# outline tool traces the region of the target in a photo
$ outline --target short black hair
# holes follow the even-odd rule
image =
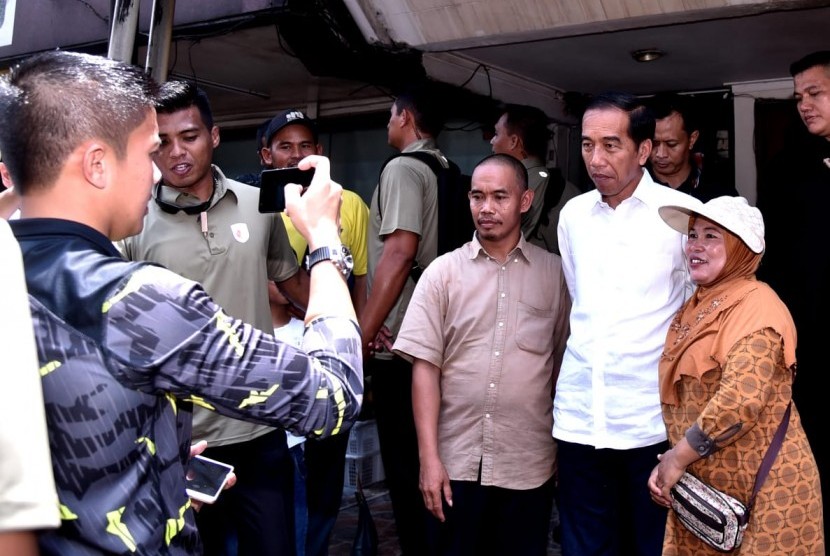
[[[161,85],[156,104],[156,111],[161,114],[169,114],[190,108],[192,106],[196,106],[200,113],[203,122],[208,130],[213,129],[214,122],[210,102],[206,93],[193,82],[185,81],[167,81]]]
[[[597,109],[618,109],[628,114],[629,118],[628,134],[638,147],[646,140],[652,140],[655,132],[655,119],[651,108],[639,98],[631,94],[617,91],[606,91],[590,99],[584,112]]]
[[[807,70],[817,66],[822,66],[826,69],[830,69],[830,50],[823,50],[810,53],[794,62],[790,66],[790,74],[794,77],[798,74],[802,73]]]
[[[550,118],[540,109],[532,106],[516,104],[507,104],[502,107],[502,114],[506,116],[506,126],[509,133],[517,135],[521,137],[528,154],[544,161],[547,157],[547,146],[552,134],[548,126]]]
[[[433,86],[429,82],[409,85],[395,97],[394,104],[398,111],[405,109],[413,115],[416,127],[420,130],[425,132],[434,138],[438,136],[442,130],[445,122],[445,115],[442,104]]]
[[[35,184],[46,187],[54,183],[71,152],[85,141],[91,139],[102,140],[111,146],[119,159],[126,155],[129,135],[147,119],[153,107],[158,86],[140,67],[94,55],[58,50],[34,55],[15,65],[0,81],[0,149],[12,180],[19,192],[24,195]]]
[[[683,122],[683,128],[686,133],[690,134],[695,131],[699,131],[697,114],[689,99],[687,97],[674,93],[659,93],[648,100],[648,104],[653,113],[655,120],[663,119],[668,117],[673,113],[679,114]]]
[[[485,157],[476,164],[474,170],[487,164],[493,163],[507,167],[513,170],[520,183],[522,192],[528,189],[528,175],[527,170],[523,164],[517,159],[511,155],[503,153],[497,153],[491,154]]]

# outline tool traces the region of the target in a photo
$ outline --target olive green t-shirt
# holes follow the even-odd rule
[[[273,333],[267,290],[267,280],[279,282],[292,277],[299,268],[279,214],[263,214],[258,211],[259,189],[227,178],[214,166],[216,188],[211,205],[204,215],[189,215],[182,211],[172,214],[163,211],[155,201],[150,201],[142,232],[122,241],[119,248],[128,260],[155,262],[184,277],[201,283],[207,292],[229,315],[240,319],[269,334]],[[211,411],[194,407],[193,441],[206,439],[212,447],[252,440],[275,429],[264,426],[219,416]],[[189,196],[162,185],[154,194],[160,194],[165,201],[182,206],[187,205]]]
[[[425,163],[411,157],[397,157],[388,163],[381,174],[379,183],[374,192],[370,205],[368,294],[371,295],[375,271],[384,247],[383,238],[397,230],[404,230],[417,234],[420,238],[415,260],[421,268],[426,268],[437,255],[437,224],[438,218],[437,195],[437,177]],[[410,276],[384,323],[395,337],[399,329],[415,285],[414,281]],[[433,139],[423,139],[410,144],[401,152],[424,151],[433,153],[446,165],[446,160],[437,147]]]

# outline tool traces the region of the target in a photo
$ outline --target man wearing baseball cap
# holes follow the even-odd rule
[[[295,107],[278,113],[265,128],[260,155],[264,166],[273,169],[295,167],[306,156],[312,154],[322,154],[323,148],[320,143],[316,122]],[[358,315],[366,302],[368,207],[359,195],[353,191],[344,188],[340,215],[341,237],[345,246],[349,248],[354,259],[353,281],[350,285],[353,303]],[[290,241],[300,264],[303,264],[307,246],[304,239],[293,227],[289,218],[283,213],[283,218]]]
[[[297,466],[297,480],[303,481],[301,475],[305,475],[305,483],[295,483],[295,511],[297,543],[297,552],[306,556],[327,556],[330,536],[338,515],[344,483],[344,469],[348,444],[348,434],[321,441],[313,440],[304,442],[304,438],[289,437],[288,441]],[[278,113],[265,128],[260,156],[264,166],[273,169],[295,167],[307,155],[323,153],[315,121],[298,109],[292,108]],[[351,251],[354,265],[349,285],[354,306],[358,315],[366,301],[366,278],[368,265],[367,242],[369,210],[360,196],[344,187],[340,212],[340,237],[343,245]],[[308,251],[307,242],[295,228],[286,213],[282,212],[283,221],[298,262],[302,266]],[[275,329],[291,321],[286,305],[272,298],[271,308]]]

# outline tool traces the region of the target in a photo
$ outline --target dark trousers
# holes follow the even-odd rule
[[[306,498],[308,517],[305,551],[306,556],[326,556],[331,534],[336,521],[341,503],[344,485],[344,469],[349,437],[348,433],[319,440],[307,440],[304,444],[304,456],[306,476]]]
[[[307,537],[308,517],[308,513],[306,501],[306,473],[303,449],[302,444],[292,446],[289,450],[294,463],[294,489],[293,493],[294,507],[294,522],[295,548],[296,556],[305,556],[305,542]]]
[[[793,384],[793,400],[798,410],[802,424],[818,467],[821,485],[824,524],[825,532],[830,531],[830,451],[825,439],[827,418],[826,403],[826,390],[823,386],[823,369],[825,365],[823,349],[822,327],[814,325],[822,320],[813,320],[810,326],[804,326],[806,333],[802,334],[802,328],[798,326],[799,342],[797,353],[798,363],[798,375]],[[816,314],[821,312],[817,309]]]
[[[223,556],[228,554],[229,540],[236,536],[238,556],[291,556],[295,555],[293,492],[293,461],[287,447],[285,433],[281,431],[274,431],[253,440],[231,445],[208,448],[204,451],[205,456],[234,465],[237,483],[222,493],[215,504],[203,506],[197,514],[197,525],[204,544],[204,555],[209,556]]]
[[[436,548],[429,553],[438,556],[543,556],[547,554],[554,489],[554,479],[552,478],[540,487],[528,490],[512,490],[491,486],[482,486],[479,482],[465,481],[451,481],[453,504],[451,508],[444,503],[445,522],[441,523],[431,515],[429,519],[429,538]]]
[[[411,391],[412,385],[412,366],[399,356],[390,360],[369,359],[366,363],[370,374],[374,408],[386,484],[388,489],[400,545],[404,556],[424,556],[429,554],[426,541],[426,524],[428,515],[419,487],[419,462],[417,440],[412,409]]]
[[[650,498],[647,486],[648,477],[658,461],[657,456],[669,448],[667,441],[648,447],[627,450],[597,449],[592,446],[571,443],[558,440],[558,491],[557,504],[561,526],[561,544],[563,556],[661,556],[667,514],[667,510],[654,503]]]

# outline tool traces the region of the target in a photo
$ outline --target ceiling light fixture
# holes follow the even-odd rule
[[[657,60],[664,56],[665,52],[659,49],[655,48],[648,48],[646,49],[637,50],[631,53],[631,56],[638,62],[649,62]]]

